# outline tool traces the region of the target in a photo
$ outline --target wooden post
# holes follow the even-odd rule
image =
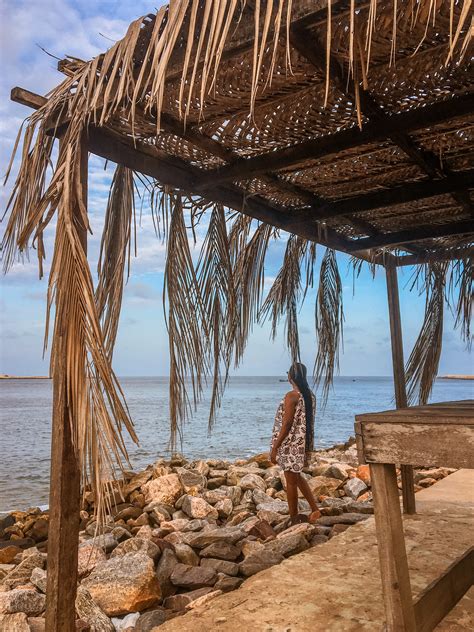
[[[391,262],[386,265],[386,274],[391,340],[392,357],[396,408],[407,408],[407,399],[405,381],[403,350],[401,321],[397,275],[397,267]],[[413,477],[413,469],[411,465],[407,465],[401,464],[402,490],[404,512],[408,514],[412,514],[416,513],[416,508]]]
[[[396,469],[394,464],[370,463],[370,471],[374,501],[376,529],[386,621],[386,632],[415,632],[416,628],[403,528],[398,492]]]
[[[80,514],[80,472],[74,451],[66,399],[64,395],[65,384],[65,358],[61,358],[55,374],[53,389],[53,406],[50,485],[49,525],[48,544],[47,575],[46,629],[49,632],[72,632],[75,628],[75,601],[77,585],[77,573]],[[87,198],[88,153],[87,137],[83,136],[80,148],[80,175],[84,202]],[[82,222],[79,209],[74,208],[74,225],[79,235],[84,252],[87,252],[87,232]]]

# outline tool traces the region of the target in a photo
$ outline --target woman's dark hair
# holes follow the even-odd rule
[[[310,451],[314,449],[314,415],[313,396],[307,381],[307,370],[305,365],[301,363],[295,362],[291,366],[288,372],[288,375],[291,380],[297,387],[303,396],[305,408],[306,426],[306,434],[305,447],[306,451]]]

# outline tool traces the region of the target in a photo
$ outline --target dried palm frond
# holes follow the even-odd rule
[[[407,387],[407,398],[409,403],[413,404],[417,398],[419,404],[426,404],[430,395],[438,370],[442,346],[443,320],[445,293],[445,286],[447,265],[443,263],[426,265],[417,272],[417,276],[424,275],[423,286],[426,294],[424,318],[421,329],[405,368],[405,376]]]
[[[472,310],[474,298],[474,269],[473,258],[469,256],[465,258],[451,263],[449,273],[449,281],[447,281],[448,290],[447,294],[448,300],[448,304],[451,308],[451,295],[454,295],[455,301],[454,309],[455,319],[455,328],[459,328],[461,332],[461,336],[469,351],[471,350],[473,338],[471,331],[472,317]]]
[[[339,366],[339,346],[343,336],[343,322],[344,318],[342,298],[342,284],[338,268],[335,251],[327,248],[321,264],[319,285],[316,305],[315,316],[317,339],[317,352],[314,369],[315,380],[318,385],[323,384],[322,391],[323,407],[327,399],[333,379],[334,372]]]
[[[130,271],[130,256],[132,225],[135,234],[135,213],[133,173],[128,169],[119,165],[116,169],[112,182],[106,212],[98,265],[98,283],[95,294],[98,314],[101,321],[105,347],[110,359],[112,355],[116,337],[122,300],[125,269],[127,267],[127,279]]]
[[[207,373],[207,362],[206,347],[207,331],[202,329],[209,327],[204,318],[199,286],[194,267],[185,223],[182,198],[179,193],[167,192],[171,210],[163,293],[166,324],[168,332],[170,355],[170,445],[173,450],[176,446],[177,433],[181,434],[182,423],[186,420],[192,408],[187,392],[186,380],[190,379],[195,407],[202,392],[204,378]]]

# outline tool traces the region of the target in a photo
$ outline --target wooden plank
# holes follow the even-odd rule
[[[474,234],[474,222],[470,220],[451,222],[443,224],[434,224],[418,227],[397,232],[393,232],[378,236],[358,239],[351,242],[349,248],[351,253],[358,253],[376,248],[389,247],[431,239],[453,236]]]
[[[359,464],[366,464],[365,460],[363,440],[363,436],[360,422],[355,422],[354,426],[357,451]]]
[[[418,265],[418,264],[445,261],[458,260],[466,258],[474,254],[474,246],[468,246],[463,248],[444,249],[440,249],[434,252],[405,255],[406,256],[396,256],[395,261],[397,266]]]
[[[450,402],[441,402],[430,404],[423,406],[416,406],[408,407],[402,410],[390,410],[372,413],[356,414],[356,420],[365,423],[430,423],[434,424],[439,423],[446,424],[455,423],[462,423],[469,420],[470,418],[474,420],[474,400],[462,400]]]
[[[403,409],[407,407],[406,381],[405,378],[403,348],[403,343],[397,274],[397,270],[390,258],[386,271],[387,293],[391,340],[392,361],[395,393],[396,408]],[[405,513],[410,514],[416,513],[416,508],[413,471],[412,466],[405,461],[401,461],[401,469],[403,508]]]
[[[452,563],[445,572],[425,588],[414,604],[415,617],[417,626],[417,632],[431,632],[444,618],[448,614],[474,583],[474,547],[471,547],[463,556]]]
[[[457,468],[474,468],[474,420],[469,424],[440,424],[420,423],[412,424],[396,423],[362,423],[362,430],[365,458],[368,463],[407,463],[420,466],[429,464]]]
[[[66,358],[61,358],[59,366],[54,369],[50,488],[46,616],[46,631],[51,632],[70,632],[75,629],[75,597],[76,593],[80,514],[80,473],[74,449],[68,407],[67,409]],[[88,162],[87,139],[84,135],[81,143],[80,158],[80,174],[84,200],[87,201],[87,176]],[[78,232],[83,250],[87,252],[87,230],[83,225],[79,208],[74,208],[75,221],[74,228]],[[56,334],[61,336],[61,331]]]
[[[386,632],[415,632],[416,629],[407,559],[399,500],[395,465],[380,463],[370,465],[370,471],[374,501],[376,531],[386,620]]]
[[[429,106],[417,108],[398,114],[393,114],[380,121],[370,121],[364,124],[362,131],[356,126],[345,130],[306,141],[281,149],[262,154],[251,158],[241,159],[229,165],[210,171],[198,185],[203,189],[215,182],[215,178],[219,177],[220,181],[251,178],[260,173],[294,167],[308,160],[315,160],[333,155],[355,147],[361,146],[387,138],[391,131],[402,129],[411,131],[423,128],[467,114],[474,112],[474,94],[459,96]]]

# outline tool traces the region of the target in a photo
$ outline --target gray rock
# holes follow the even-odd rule
[[[178,563],[174,568],[170,578],[173,585],[192,590],[209,586],[213,586],[217,578],[217,573],[214,568],[200,566],[198,567]]]
[[[112,551],[116,548],[118,544],[117,540],[111,532],[109,532],[98,536],[95,540],[95,544],[103,549],[106,553],[110,553]]]
[[[201,566],[205,568],[210,568],[214,569],[218,573],[224,573],[230,576],[236,576],[239,571],[239,566],[236,562],[229,561],[213,558],[201,558]]]
[[[209,587],[205,587],[185,593],[180,594],[172,596],[166,598],[163,605],[167,609],[175,611],[184,611],[187,605],[193,601],[209,593],[214,591],[214,588]]]
[[[158,626],[165,622],[167,618],[166,610],[163,608],[158,608],[141,614],[139,619],[134,628],[134,632],[152,632],[153,629]]]
[[[200,554],[202,558],[217,558],[223,560],[234,561],[240,555],[241,551],[241,547],[236,545],[231,544],[227,542],[222,541],[220,542],[216,542],[208,546],[201,550]]]
[[[185,492],[187,492],[194,488],[199,491],[203,489],[206,485],[206,478],[199,472],[188,469],[182,468],[178,468],[177,473],[182,485]]]
[[[112,622],[117,632],[129,632],[136,629],[135,625],[139,619],[141,613],[131,613],[122,618],[112,618]]]
[[[136,537],[124,541],[115,548],[111,554],[110,558],[121,557],[129,553],[135,553],[140,552],[144,553],[155,561],[159,558],[161,551],[159,547],[151,540]]]
[[[310,541],[310,545],[313,546],[320,544],[322,544],[328,541],[328,536],[324,535],[315,534],[311,539]]]
[[[165,598],[175,593],[176,589],[169,579],[175,566],[179,563],[176,554],[169,548],[165,548],[163,551],[157,566],[156,573],[161,589],[162,597]]]
[[[196,534],[187,542],[190,546],[198,548],[203,548],[218,542],[225,542],[230,544],[234,544],[245,537],[246,533],[238,526],[230,527],[217,528]]]
[[[215,508],[218,512],[219,518],[227,518],[231,514],[233,510],[233,506],[231,498],[226,498],[223,500],[219,501],[215,504]]]
[[[12,614],[0,614],[0,632],[33,632],[32,626],[30,626],[27,615],[24,613],[16,613]],[[41,621],[45,621],[42,618]],[[30,617],[30,622],[32,619]],[[44,632],[44,626],[43,629]]]
[[[24,613],[30,616],[35,616],[39,615],[45,610],[46,600],[46,596],[35,591],[36,590],[13,589],[5,592],[0,592],[0,614],[5,614]]]
[[[284,557],[278,552],[270,550],[265,547],[263,547],[251,554],[242,561],[239,566],[240,573],[246,577],[252,576],[257,573],[283,561]]]
[[[360,479],[356,477],[348,480],[344,486],[344,490],[345,494],[355,500],[364,492],[368,489],[366,484]]]
[[[266,484],[262,477],[256,474],[250,473],[242,477],[240,481],[240,485],[241,489],[246,490],[252,490],[259,489],[263,491],[266,489]]]
[[[186,495],[182,504],[182,509],[186,515],[192,518],[202,519],[207,517],[215,519],[219,517],[218,511],[211,505],[202,498]]]
[[[28,555],[12,570],[3,578],[3,585],[9,589],[13,589],[19,586],[27,583],[30,579],[32,573],[35,568],[44,568],[46,559],[46,555],[37,551],[35,551]]]
[[[115,632],[115,628],[111,621],[93,600],[88,590],[81,585],[78,585],[75,604],[77,616],[91,626],[91,629],[95,632]]]
[[[309,548],[309,543],[302,533],[294,533],[274,540],[265,545],[265,548],[281,555],[284,557],[288,557],[301,552]]]
[[[32,573],[30,578],[30,582],[42,593],[46,593],[47,581],[47,575],[46,571],[40,568],[35,568]]]
[[[344,511],[357,513],[372,514],[374,513],[374,509],[372,501],[365,501],[359,502],[355,501],[351,501],[344,506]]]
[[[328,467],[324,473],[325,476],[337,479],[343,481],[347,479],[349,475],[349,472],[353,470],[351,466],[346,463],[333,463]]]
[[[215,585],[214,584],[214,589],[223,591],[224,592],[228,592],[233,590],[239,587],[242,583],[244,579],[237,577],[231,577],[221,573],[218,574],[218,579]]]
[[[288,503],[277,499],[272,500],[270,496],[268,501],[261,503],[257,504],[257,511],[269,511],[282,514],[288,514],[289,512]]]
[[[336,516],[323,516],[317,519],[316,524],[329,527],[338,524],[344,524],[351,525],[361,521],[366,520],[370,515],[366,514],[348,513],[344,513]]]
[[[175,545],[175,552],[176,556],[180,563],[192,566],[198,566],[200,561],[199,557],[196,553],[189,545],[183,543],[179,543]]]

